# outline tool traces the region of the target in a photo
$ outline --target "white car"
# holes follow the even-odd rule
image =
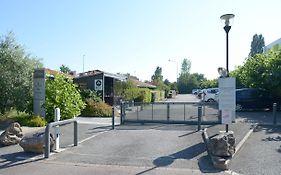
[[[203,94],[203,98],[202,100],[206,102],[215,102],[216,100],[216,93],[218,93],[219,89],[220,88],[207,88],[209,89],[205,89],[203,92],[204,96]]]

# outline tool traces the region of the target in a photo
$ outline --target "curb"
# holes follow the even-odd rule
[[[258,125],[259,124],[255,124],[253,128],[252,127],[238,144],[237,144],[235,153],[233,154],[231,159],[226,160],[226,165],[228,166],[230,162],[230,161],[237,153],[241,148],[242,146],[250,136]]]
[[[220,164],[224,166],[217,166],[215,162],[214,161],[213,156],[209,153],[208,146],[208,142],[209,138],[207,134],[207,128],[204,129],[202,133],[202,137],[206,146],[208,154],[209,155],[214,166],[218,168],[219,169],[226,170],[230,169],[228,168],[230,163],[232,159],[241,148],[242,146],[253,132],[256,128],[258,125],[259,124],[255,124],[246,134],[241,141],[237,144],[235,153],[233,154],[231,158],[225,160],[223,164]]]

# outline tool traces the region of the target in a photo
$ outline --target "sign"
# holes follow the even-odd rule
[[[236,109],[236,85],[235,78],[230,77],[228,78],[220,78],[219,81],[219,110],[226,110],[235,111]]]
[[[235,111],[229,110],[222,110],[222,124],[231,124],[232,122],[233,120],[234,122],[235,116]]]
[[[103,90],[103,86],[102,79],[96,79],[95,82],[95,90],[98,91],[102,91]]]

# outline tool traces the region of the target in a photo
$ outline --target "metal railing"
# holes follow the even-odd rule
[[[46,126],[45,131],[45,145],[44,156],[45,158],[49,158],[50,154],[50,131],[52,127],[63,125],[67,124],[74,123],[74,146],[77,146],[78,144],[78,124],[76,119],[70,119],[68,120],[58,121],[50,123]]]
[[[219,116],[218,107],[217,103],[190,102],[163,102],[145,103],[141,103],[137,102],[130,106],[130,104],[126,102],[121,102],[121,113],[120,122],[122,125],[125,121],[128,122],[150,122],[173,123],[185,123],[196,124],[199,122],[203,124],[214,123],[219,123],[220,121]],[[201,112],[198,112],[199,108]]]

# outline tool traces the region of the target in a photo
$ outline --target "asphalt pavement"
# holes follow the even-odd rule
[[[111,118],[99,119],[101,118],[78,118],[78,132],[79,146],[73,147],[73,124],[60,126],[61,136],[61,152],[57,153],[52,153],[50,159],[43,159],[43,155],[25,153],[19,145],[4,147],[0,147],[0,175],[17,174],[60,174],[65,173],[70,174],[280,174],[281,171],[280,166],[281,161],[280,157],[281,127],[264,126],[260,127],[252,134],[232,160],[229,171],[221,171],[214,168],[207,154],[206,149],[196,125],[146,124],[129,123],[116,126],[114,130],[111,129]],[[240,117],[238,122],[229,126],[229,130],[234,131],[237,145],[251,129],[253,122],[266,120],[271,121],[269,112],[247,112],[245,113],[239,113]],[[201,128],[208,127],[208,135],[213,135],[225,130],[225,125],[206,125]],[[185,97],[181,95],[181,99],[194,97],[190,95]],[[117,123],[120,118],[116,118]]]

